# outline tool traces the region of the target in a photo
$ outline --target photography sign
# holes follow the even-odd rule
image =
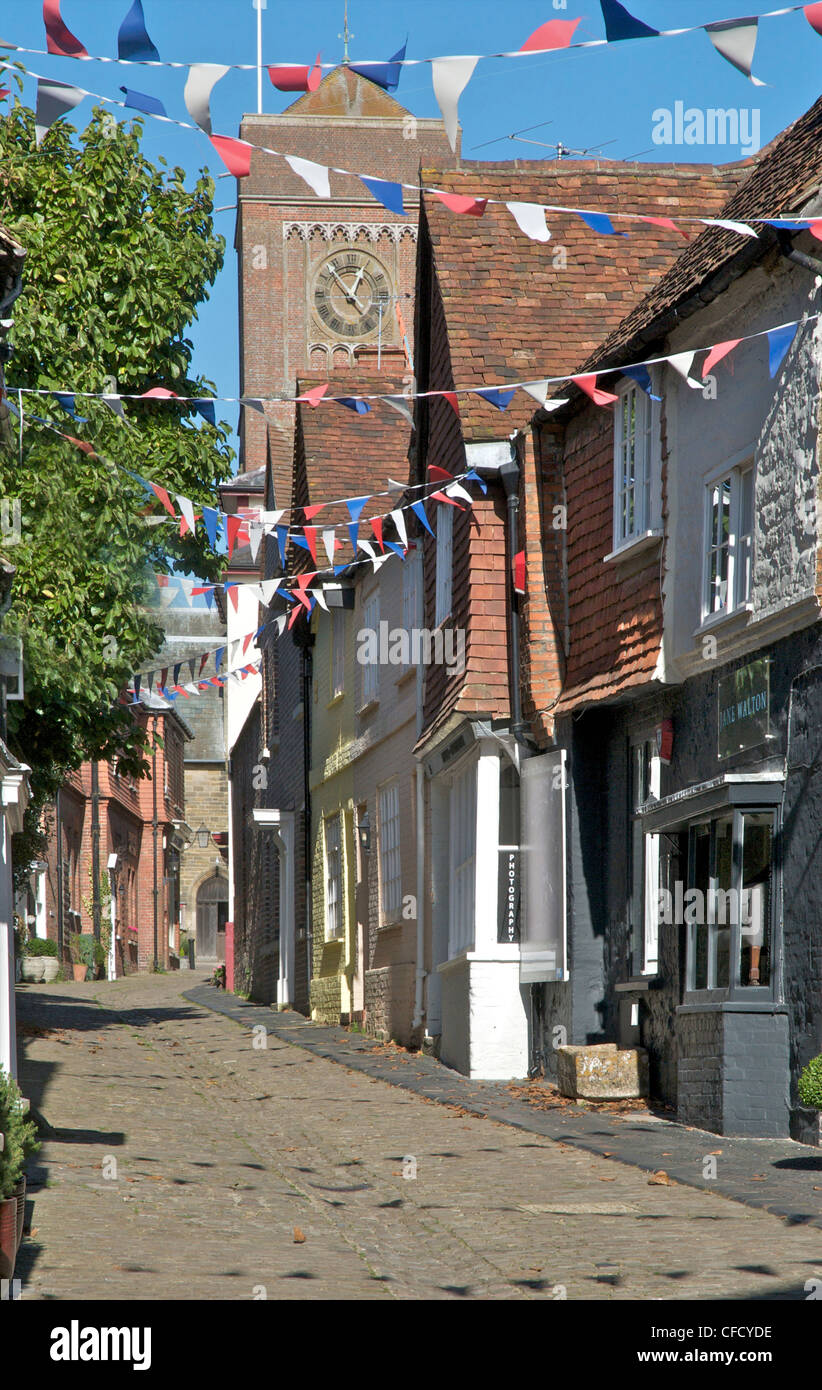
[[[718,698],[718,757],[721,759],[764,743],[769,736],[770,693],[769,688],[769,660],[764,658],[741,668],[732,674],[720,679]]]

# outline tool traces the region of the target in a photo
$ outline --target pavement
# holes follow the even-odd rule
[[[203,971],[98,982],[19,986],[20,1084],[41,1124],[44,1145],[29,1169],[28,1233],[17,1260],[23,1300],[248,1299],[441,1300],[802,1300],[822,1277],[822,1153],[787,1141],[730,1140],[647,1115],[537,1110],[511,1095],[504,1083],[473,1083],[429,1058],[229,996],[206,984]],[[715,1159],[716,1178],[705,1178],[706,1159]],[[668,1181],[649,1181],[662,1168]]]

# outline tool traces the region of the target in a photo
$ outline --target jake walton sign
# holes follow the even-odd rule
[[[762,658],[720,679],[718,694],[718,758],[723,758],[764,743],[770,736],[769,717],[770,711],[769,658]]]

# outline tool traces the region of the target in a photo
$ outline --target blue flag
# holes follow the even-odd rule
[[[434,533],[428,521],[425,511],[423,503],[418,501],[411,504],[411,508],[415,513],[427,531],[433,536]]]
[[[118,35],[118,58],[125,59],[151,61],[160,61],[160,54],[151,41],[147,33],[141,0],[135,0],[122,22]]]
[[[377,178],[360,175],[361,181],[372,195],[384,206],[393,213],[405,216],[402,184]]]
[[[516,389],[506,390],[498,390],[493,388],[477,389],[476,394],[482,397],[501,411],[506,410],[514,396]]]
[[[204,506],[203,509],[203,518],[210,544],[213,550],[217,548],[217,542],[220,512],[216,509]]]
[[[606,31],[607,42],[630,39],[658,36],[659,31],[632,16],[618,0],[600,0]]]
[[[662,398],[654,394],[652,390],[652,384],[650,374],[648,370],[643,364],[639,366],[630,368],[623,368],[623,374],[636,382],[645,393],[653,400],[660,401]]]
[[[150,95],[121,86],[120,90],[124,93],[125,102],[127,106],[149,114],[163,116],[167,115],[166,109],[160,100]]]
[[[407,46],[407,38],[402,46],[389,60],[382,62],[355,64],[348,64],[350,69],[388,91],[396,90],[400,79],[402,62],[405,58]]]
[[[792,324],[770,331],[767,335],[769,346],[769,370],[771,379],[775,377],[793,341],[797,331],[798,324]]]

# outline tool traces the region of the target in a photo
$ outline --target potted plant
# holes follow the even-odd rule
[[[26,943],[22,960],[22,977],[24,981],[51,981],[56,977],[59,966],[57,946],[56,941],[32,937]]]
[[[78,982],[86,980],[88,965],[83,945],[78,933],[71,937],[69,945],[72,967],[73,979]]]
[[[23,1218],[25,1202],[25,1180],[23,1173],[25,1160],[39,1148],[34,1122],[25,1118],[21,1093],[14,1079],[0,1068],[0,1133],[4,1139],[0,1151],[0,1279],[12,1279],[17,1251],[22,1236]]]
[[[822,1054],[810,1060],[800,1075],[798,1082],[798,1090],[799,1098],[804,1106],[811,1110],[816,1111],[816,1123],[818,1127],[818,1135],[817,1142],[822,1143]]]

